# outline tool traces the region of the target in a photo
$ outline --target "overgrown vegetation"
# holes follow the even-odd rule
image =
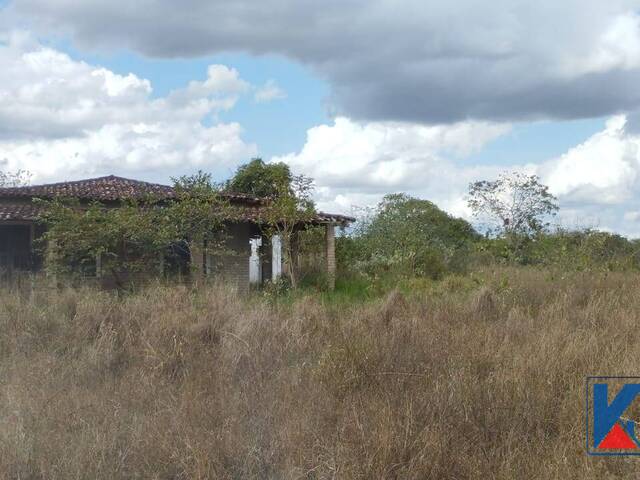
[[[256,197],[277,197],[285,193],[293,193],[289,187],[293,180],[293,176],[288,166],[283,163],[275,163],[267,164],[260,158],[255,158],[246,164],[240,166],[236,171],[233,177],[226,182],[225,189],[230,192],[246,194]]]
[[[439,278],[447,271],[459,271],[464,269],[463,257],[469,254],[474,242],[480,238],[469,223],[462,219],[454,218],[441,210],[431,202],[411,197],[405,194],[391,194],[384,197],[375,211],[362,218],[350,235],[339,239],[338,246],[338,263],[373,278],[389,275],[403,275]]]
[[[211,252],[224,250],[225,220],[231,213],[231,208],[226,200],[219,195],[220,188],[213,182],[210,175],[201,172],[194,175],[177,178],[174,183],[177,198],[168,200],[151,197],[138,200],[131,199],[121,202],[116,208],[95,202],[88,206],[81,206],[77,199],[57,199],[39,202],[47,208],[41,219],[48,229],[40,241],[40,245],[46,256],[46,264],[49,271],[58,274],[72,275],[100,268],[103,274],[110,276],[118,286],[123,286],[130,276],[143,272],[158,272],[165,260],[170,261],[179,256],[188,256],[197,244],[202,248],[205,244]]]
[[[338,255],[343,274],[355,281],[366,281],[375,288],[380,284],[403,281],[409,278],[440,278],[449,273],[462,273],[481,266],[498,265],[525,265],[551,268],[566,271],[626,271],[640,269],[640,241],[628,239],[616,234],[588,229],[569,230],[552,226],[550,222],[558,210],[557,201],[536,176],[529,176],[515,172],[503,174],[495,181],[481,181],[470,184],[468,202],[475,218],[487,222],[482,236],[468,222],[445,213],[432,203],[403,194],[387,195],[372,212],[367,212],[352,230],[338,240]]]
[[[258,298],[242,301],[223,288],[199,289],[155,287],[126,297],[92,290],[37,290],[30,295],[0,291],[0,477],[40,479],[92,478],[258,479],[399,478],[432,479],[595,478],[631,478],[638,470],[634,460],[591,458],[584,453],[584,376],[599,373],[637,374],[640,275],[633,273],[577,273],[558,275],[541,270],[508,268],[475,272],[413,287],[408,296],[396,291],[365,303],[320,302],[316,296],[303,296],[289,303],[273,303]]]
[[[595,374],[635,375],[639,344],[640,243],[604,232],[551,230],[546,216],[555,213],[551,203],[523,222],[502,221],[503,230],[480,236],[467,221],[450,216],[430,202],[400,194],[385,196],[378,209],[337,240],[339,273],[335,291],[323,290],[321,277],[300,282],[301,289],[290,290],[285,279],[243,300],[221,285],[179,286],[155,285],[129,292],[51,287],[51,282],[29,281],[26,290],[0,290],[0,478],[58,479],[167,478],[177,479],[480,478],[627,478],[635,474],[634,462],[586,457],[584,450],[584,377]],[[155,262],[171,242],[189,251],[192,242],[216,244],[228,211],[209,175],[199,175],[176,180],[177,201],[143,200],[108,209],[98,203],[82,209],[70,202],[53,201],[47,217],[50,265],[73,267],[98,256],[113,274],[136,269],[137,262]],[[285,183],[267,182],[271,201],[263,216],[285,240],[285,255],[293,255],[294,225],[314,212],[308,179],[288,175]],[[310,228],[298,240],[302,249],[315,255],[321,252],[322,232]],[[535,178],[527,177],[524,192],[554,202]],[[240,176],[269,167],[257,162]]]
[[[640,241],[628,239],[616,234],[588,229],[568,230],[552,225],[551,221],[558,211],[557,201],[537,176],[505,171],[497,179],[473,182],[469,186],[468,204],[474,216],[484,228],[481,234],[467,221],[444,212],[431,202],[402,193],[386,195],[375,209],[364,209],[356,225],[342,232],[337,241],[337,262],[341,272],[337,282],[354,284],[354,290],[383,290],[388,285],[406,283],[414,279],[439,279],[451,273],[461,274],[486,265],[526,265],[578,271],[627,271],[640,269]],[[323,272],[324,234],[318,229],[299,230],[317,215],[312,197],[313,180],[303,175],[294,175],[286,164],[265,162],[257,158],[239,167],[232,178],[221,184],[214,183],[210,175],[202,172],[174,180],[177,199],[168,201],[151,198],[125,201],[116,209],[97,203],[81,206],[71,198],[48,202],[49,210],[43,218],[48,230],[40,243],[48,270],[58,274],[92,274],[98,266],[120,286],[138,272],[165,271],[182,271],[179,257],[188,257],[195,246],[203,246],[216,256],[232,253],[225,246],[225,227],[236,212],[221,193],[228,192],[264,197],[268,203],[259,211],[262,230],[267,237],[278,235],[282,242],[286,279],[272,291],[282,291],[286,286],[322,288],[327,283]],[[0,185],[17,186],[29,183],[29,172],[0,173]]]

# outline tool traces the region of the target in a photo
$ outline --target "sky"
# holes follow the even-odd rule
[[[494,179],[504,170],[537,174],[558,199],[561,208],[558,223],[569,228],[596,228],[640,238],[640,0],[491,1],[452,0],[265,0],[105,1],[91,0],[0,0],[0,170],[28,169],[34,184],[112,174],[169,184],[172,177],[204,169],[222,181],[253,157],[288,163],[292,170],[315,178],[315,197],[320,209],[340,213],[376,204],[385,193],[404,192],[430,200],[454,215],[471,218],[465,197],[469,182]]]

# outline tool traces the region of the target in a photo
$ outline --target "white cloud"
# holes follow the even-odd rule
[[[634,135],[630,135],[625,132],[625,117],[619,116],[608,120],[605,130],[597,133],[578,146],[574,147],[557,159],[552,160],[548,164],[541,166],[540,171],[553,193],[561,197],[567,202],[601,204],[620,204],[630,200],[638,195],[638,182],[640,178],[640,168],[639,155],[640,138]]]
[[[270,79],[262,86],[255,91],[254,96],[254,100],[259,103],[264,103],[269,102],[274,100],[283,99],[287,97],[286,92],[280,87],[277,84],[273,79]]]
[[[564,154],[537,167],[537,171],[552,193],[558,196],[561,205],[560,218],[565,223],[618,232],[635,237],[640,237],[640,218],[636,209],[640,201],[640,135],[628,126],[626,116],[616,116],[609,119],[604,130],[593,135],[582,143],[570,149]]]
[[[424,126],[406,123],[385,122],[359,123],[340,116],[332,125],[322,125],[309,129],[306,143],[300,152],[272,158],[272,161],[281,161],[290,165],[294,171],[304,173],[314,178],[317,186],[317,198],[321,208],[346,212],[353,206],[366,206],[376,203],[383,194],[398,191],[405,191],[428,198],[457,213],[463,214],[466,207],[460,201],[469,181],[474,180],[480,174],[494,174],[497,170],[493,167],[471,167],[459,170],[448,158],[469,154],[509,130],[509,125],[478,122],[465,122],[444,126]]]
[[[151,98],[152,86],[149,81],[132,74],[120,75],[106,69],[75,60],[63,53],[39,44],[24,32],[12,32],[0,46],[0,104],[0,156],[6,169],[26,168],[34,173],[34,182],[118,172],[145,173],[161,170],[165,178],[172,169],[181,171],[197,168],[226,172],[238,162],[256,155],[257,147],[241,140],[242,128],[236,123],[216,123],[216,113],[233,108],[239,97],[252,89],[236,70],[222,65],[209,66],[206,80],[190,82],[185,88],[173,91],[165,97]]]
[[[168,177],[173,173],[178,174],[197,168],[218,172],[234,165],[239,161],[255,155],[255,147],[245,144],[241,138],[241,127],[236,123],[205,127],[199,124],[172,123],[161,122],[134,124],[108,124],[98,129],[87,132],[84,136],[26,141],[0,141],[0,157],[7,161],[6,170],[26,169],[34,173],[36,182],[65,178],[82,178],[111,173]]]

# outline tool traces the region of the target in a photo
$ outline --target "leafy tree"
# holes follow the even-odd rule
[[[371,272],[389,270],[394,268],[409,274],[439,277],[447,268],[455,268],[455,264],[473,241],[480,237],[466,220],[453,217],[440,209],[430,201],[415,198],[403,193],[386,195],[373,213],[369,214],[357,227],[352,237],[355,241],[340,243],[349,248],[359,259],[363,268]]]
[[[495,181],[489,181],[483,180],[469,184],[468,204],[476,218],[485,218],[492,222],[498,235],[513,236],[529,236],[535,233],[543,231],[549,224],[547,220],[558,212],[557,199],[548,191],[548,187],[542,184],[536,175],[528,175],[518,172],[502,173]]]
[[[154,205],[145,205],[134,202],[127,202],[117,208],[107,208],[96,201],[87,207],[79,204],[77,200],[57,199],[46,203],[47,208],[41,219],[47,224],[47,230],[43,238],[46,249],[46,264],[49,271],[58,274],[83,274],[92,273],[97,268],[96,259],[100,259],[101,271],[112,278],[119,287],[123,286],[128,275],[148,269],[150,265],[159,265],[160,256],[171,242],[163,228],[163,217]]]
[[[18,170],[15,172],[4,172],[0,171],[0,187],[17,187],[24,186],[29,184],[31,179],[31,173],[25,170]]]
[[[238,193],[242,193],[258,197],[274,197],[280,195],[291,195],[291,191],[290,186],[293,180],[293,177],[288,166],[283,163],[266,164],[261,158],[254,158],[248,163],[239,167],[234,175],[226,184],[226,190]]]
[[[201,248],[205,248],[208,253],[223,253],[226,236],[225,221],[233,215],[233,209],[220,193],[223,187],[212,180],[211,174],[200,172],[190,176],[183,176],[173,179],[176,198],[163,208],[164,220],[161,224],[168,228],[168,237],[172,239],[174,245],[186,245],[188,252],[192,253]],[[198,268],[203,266],[191,264]]]

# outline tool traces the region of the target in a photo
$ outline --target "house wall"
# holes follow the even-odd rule
[[[206,264],[207,266],[207,276],[215,278],[234,287],[243,292],[249,290],[249,260],[251,252],[249,240],[254,237],[261,235],[257,225],[247,222],[237,223],[229,224],[226,231],[225,250],[224,254],[207,254]]]

